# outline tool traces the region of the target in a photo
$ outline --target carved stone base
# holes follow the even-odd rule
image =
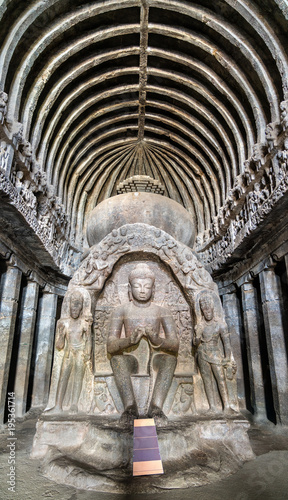
[[[182,418],[181,422],[170,421],[166,427],[157,429],[160,451],[164,469],[164,475],[132,478],[133,433],[118,426],[118,420],[109,420],[99,417],[88,417],[84,414],[71,417],[67,415],[42,416],[38,422],[32,450],[31,458],[41,460],[43,474],[50,479],[81,489],[118,493],[150,493],[164,489],[186,488],[193,486],[199,486],[219,480],[237,470],[243,462],[255,458],[247,434],[249,423],[240,416],[202,418],[197,420],[191,417]]]

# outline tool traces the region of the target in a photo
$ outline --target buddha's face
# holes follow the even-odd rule
[[[80,315],[83,307],[83,297],[80,295],[73,295],[70,302],[70,312],[71,316],[73,319],[77,319]]]
[[[205,319],[208,321],[212,320],[214,316],[214,305],[213,300],[209,297],[204,297],[200,299],[200,307]]]
[[[147,302],[151,299],[153,291],[154,284],[154,280],[150,278],[142,278],[138,277],[140,278],[134,278],[130,283],[130,289],[133,297],[136,301],[141,302]]]

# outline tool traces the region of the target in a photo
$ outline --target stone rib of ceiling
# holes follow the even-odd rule
[[[160,180],[165,187],[166,195],[181,203],[194,216],[198,234],[207,229],[223,203],[236,178],[244,169],[243,162],[251,155],[253,144],[264,142],[267,122],[279,121],[279,104],[288,95],[287,31],[287,21],[280,2],[268,1],[200,0],[196,2],[176,0],[113,0],[90,2],[63,0],[32,1],[7,0],[0,3],[1,27],[1,56],[0,60],[1,88],[9,94],[8,120],[21,122],[24,126],[24,137],[31,142],[36,157],[71,217],[71,234],[80,243],[86,214],[100,201],[116,194],[116,185],[128,177],[142,173]]]

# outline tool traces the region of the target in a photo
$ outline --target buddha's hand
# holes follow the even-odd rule
[[[139,343],[141,339],[145,334],[145,330],[143,327],[139,327],[135,329],[130,337],[130,341],[131,345],[135,345]]]
[[[152,345],[156,346],[160,345],[163,341],[163,339],[160,339],[159,335],[155,331],[153,327],[146,327],[145,332],[146,335],[148,339],[151,343]]]

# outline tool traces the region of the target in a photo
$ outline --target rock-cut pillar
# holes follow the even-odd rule
[[[57,306],[57,295],[49,290],[44,289],[43,294],[40,300],[39,309],[39,317],[37,327],[37,341],[35,367],[32,397],[32,407],[40,407],[45,406],[48,400],[48,396],[52,362],[56,316]]]
[[[241,312],[238,298],[237,296],[235,287],[233,286],[229,291],[222,296],[223,302],[223,307],[227,324],[231,339],[231,344],[232,350],[235,360],[237,364],[237,387],[239,402],[240,406],[244,407],[245,403],[245,394],[244,383],[243,366],[241,350],[241,341],[242,331]]]
[[[261,296],[262,304],[266,337],[267,341],[269,361],[273,395],[274,406],[276,414],[277,422],[288,426],[288,377],[287,354],[284,335],[285,335],[282,318],[281,309],[281,304],[278,278],[274,270],[274,266],[272,265],[259,273]]]
[[[28,284],[24,291],[22,319],[20,327],[20,337],[15,382],[15,407],[16,417],[20,417],[24,415],[26,411],[27,397],[31,360],[33,341],[35,330],[36,317],[39,292],[39,285],[32,274],[28,279]]]
[[[20,269],[16,267],[12,261],[8,266],[3,278],[3,284],[0,308],[0,425],[3,424],[9,374],[15,327],[20,292],[22,273]]]
[[[266,419],[266,412],[265,397],[263,381],[261,361],[261,356],[259,336],[259,329],[257,292],[253,284],[253,279],[248,275],[245,280],[241,285],[242,304],[244,328],[245,332],[247,351],[248,368],[249,372],[249,379],[251,398],[251,405],[254,411],[255,417],[262,419]]]

